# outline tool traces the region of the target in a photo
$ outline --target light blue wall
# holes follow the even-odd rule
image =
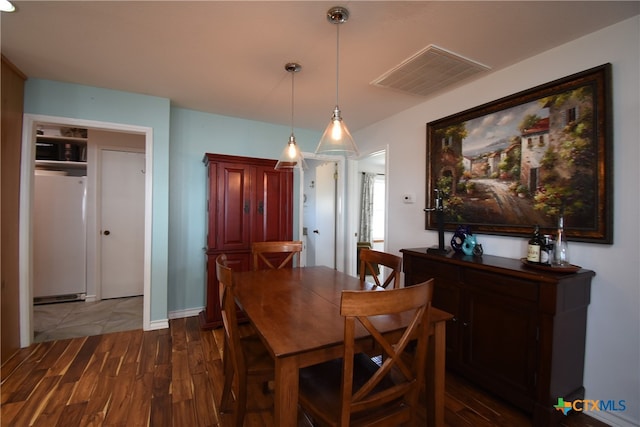
[[[205,277],[204,252],[206,225],[205,221],[206,173],[202,160],[206,152],[262,158],[277,158],[284,148],[290,133],[289,127],[171,107],[168,99],[46,80],[28,79],[25,88],[25,113],[149,127],[153,129],[153,212],[151,284],[151,321],[167,319],[169,313],[202,308],[205,303]],[[295,129],[296,139],[302,151],[313,152],[322,133],[301,129]],[[298,237],[298,199],[294,196],[294,238]],[[294,195],[298,194],[299,185],[297,172],[294,178]]]
[[[204,252],[206,228],[205,218],[206,171],[202,161],[205,153],[212,153],[264,158],[277,158],[285,147],[290,131],[288,127],[177,108],[171,108],[170,183],[169,268],[169,312],[203,307],[205,298],[205,287]],[[322,133],[295,129],[296,139],[302,151],[313,152]],[[297,238],[298,222],[298,199],[294,196],[294,238]],[[294,178],[294,195],[298,194],[299,183],[297,173]]]
[[[150,321],[167,319],[168,258],[169,210],[169,142],[170,100],[162,98],[65,83],[36,79],[27,79],[25,87],[25,98],[24,111],[28,114],[45,115],[149,127],[153,129],[153,218],[151,260],[151,276]]]

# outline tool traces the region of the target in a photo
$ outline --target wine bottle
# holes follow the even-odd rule
[[[552,266],[559,267],[565,267],[570,265],[569,260],[568,246],[564,229],[564,217],[561,212],[558,219],[558,227],[556,240],[553,253]]]
[[[542,236],[542,243],[540,255],[540,264],[548,266],[552,264],[553,242],[553,236],[546,234]]]
[[[542,246],[542,239],[540,233],[539,225],[535,225],[533,234],[528,242],[527,255],[527,261],[531,263],[540,264],[540,257]]]

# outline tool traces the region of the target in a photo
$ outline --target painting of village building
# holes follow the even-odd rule
[[[437,189],[444,195],[445,219],[446,224],[464,224],[474,228],[474,224],[481,224],[484,229],[500,231],[501,227],[517,225],[528,232],[536,224],[551,231],[556,227],[559,213],[563,211],[567,228],[587,230],[597,228],[599,163],[594,106],[594,85],[587,84],[579,87],[477,117],[432,126],[429,131],[428,161],[430,165],[431,191]]]

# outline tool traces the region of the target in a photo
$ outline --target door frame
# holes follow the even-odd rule
[[[362,154],[356,159],[349,159],[349,178],[348,183],[350,192],[349,201],[351,208],[349,212],[348,223],[348,235],[350,237],[347,243],[347,249],[349,254],[354,254],[349,261],[349,270],[351,275],[356,275],[358,259],[357,258],[357,247],[360,217],[360,205],[361,183],[359,168],[359,162],[371,156],[384,152],[385,156],[384,174],[385,176],[385,199],[384,203],[385,209],[384,234],[385,237],[384,248],[385,253],[389,251],[389,236],[388,232],[389,210],[389,157],[390,149],[388,144],[384,146]]]
[[[336,270],[349,273],[348,269],[350,265],[349,260],[345,259],[345,232],[346,224],[345,219],[347,215],[345,207],[346,197],[345,199],[346,190],[345,159],[343,156],[329,155],[322,155],[306,152],[302,153],[303,158],[324,161],[336,162],[338,175],[336,191],[336,215],[337,221],[335,233],[335,248]],[[300,169],[298,191],[299,189],[298,200],[298,236],[303,236],[303,222],[304,214],[303,210],[304,204],[304,169]]]
[[[33,337],[33,243],[31,211],[33,206],[36,128],[37,124],[47,124],[74,127],[88,128],[126,133],[145,134],[145,198],[144,261],[143,330],[150,330],[151,260],[152,204],[153,164],[153,129],[149,127],[45,115],[29,114],[24,114],[22,134],[20,188],[19,258],[20,316],[20,337],[21,347],[27,347],[32,343]],[[93,233],[97,230],[87,230],[88,233]]]

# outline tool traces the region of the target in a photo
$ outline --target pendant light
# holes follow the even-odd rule
[[[358,156],[358,150],[348,129],[342,118],[338,103],[339,87],[339,26],[348,20],[349,14],[348,9],[338,6],[330,9],[327,13],[327,20],[331,23],[336,25],[337,32],[336,43],[336,104],[330,122],[321,138],[315,153],[332,154],[344,154],[349,157],[353,157]]]
[[[0,11],[5,12],[11,12],[15,11],[15,6],[8,0],[0,0]]]
[[[293,129],[294,125],[294,75],[301,70],[301,65],[296,63],[286,63],[284,69],[291,74],[291,133],[287,145],[280,156],[274,169],[285,169],[304,168],[305,166],[304,160],[300,151],[296,143]]]

